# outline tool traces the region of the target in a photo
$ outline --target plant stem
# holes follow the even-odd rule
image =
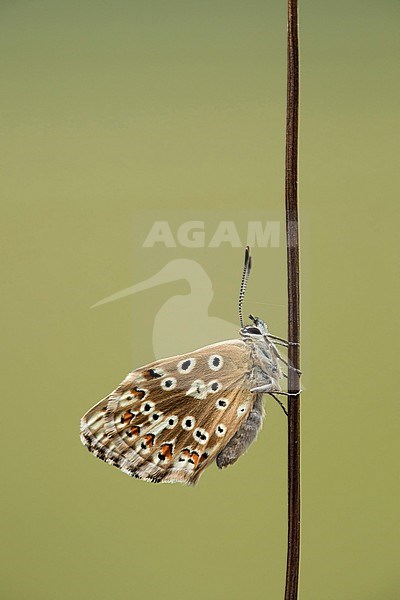
[[[285,187],[288,289],[288,340],[300,343],[300,290],[297,176],[298,160],[298,132],[299,86],[298,27],[297,0],[288,0],[287,90],[286,142]],[[285,600],[296,600],[298,596],[298,588],[300,545],[300,396],[291,396],[288,403],[288,537]],[[289,364],[298,369],[300,368],[300,351],[298,345],[290,345],[288,351]],[[288,391],[296,393],[299,389],[299,377],[295,370],[289,368]]]

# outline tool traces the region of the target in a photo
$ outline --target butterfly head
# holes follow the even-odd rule
[[[268,336],[268,327],[266,323],[259,318],[249,315],[249,317],[253,324],[244,326],[240,329],[240,333],[243,337],[248,339],[250,338],[254,340],[263,340],[265,336]]]

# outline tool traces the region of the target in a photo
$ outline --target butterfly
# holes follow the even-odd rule
[[[205,469],[215,461],[219,469],[233,464],[248,448],[255,439],[262,425],[264,414],[262,394],[269,394],[286,410],[276,394],[292,395],[281,390],[280,380],[287,376],[281,365],[290,366],[277,349],[277,345],[287,346],[292,343],[269,333],[267,325],[259,318],[250,315],[251,324],[245,326],[243,322],[242,305],[252,264],[249,247],[246,247],[244,266],[239,297],[240,339],[229,340],[206,346],[189,353],[158,360],[129,373],[116,389],[93,407],[81,418],[81,441],[94,455],[133,477],[151,482],[195,484]]]

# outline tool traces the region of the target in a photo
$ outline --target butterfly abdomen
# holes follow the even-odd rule
[[[241,455],[245,453],[249,447],[256,438],[262,426],[263,420],[265,413],[262,401],[262,394],[257,394],[255,402],[247,418],[225,447],[221,450],[216,459],[217,467],[223,468],[235,463]]]

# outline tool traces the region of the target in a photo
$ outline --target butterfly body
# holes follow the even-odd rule
[[[253,325],[243,326],[242,304],[252,263],[248,246],[246,247],[243,273],[239,297],[240,339],[229,340],[201,348],[190,353],[159,360],[131,372],[114,391],[88,411],[81,419],[81,440],[93,454],[134,477],[153,482],[195,484],[206,467],[215,461],[220,469],[233,464],[247,449],[256,437],[264,417],[262,398],[263,393],[271,394],[287,414],[286,409],[273,393],[291,395],[281,391],[279,380],[288,375],[281,370],[280,363],[289,364],[280,355],[275,344],[287,346],[292,343],[272,335],[263,320],[249,315]]]
[[[279,380],[283,375],[265,324],[259,318],[253,325],[240,329],[242,339],[230,340],[207,346],[190,353],[156,361],[130,373],[115,390],[86,413],[81,421],[81,439],[92,453],[130,475],[147,481],[195,484],[205,468],[215,460],[220,467],[232,464],[254,439],[262,421],[263,414],[261,394],[280,390]]]

